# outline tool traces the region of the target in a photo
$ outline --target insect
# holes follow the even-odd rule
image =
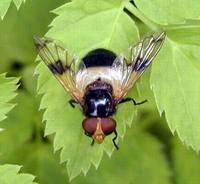
[[[113,143],[117,150],[119,148],[115,141],[116,141],[118,135],[116,129],[116,122],[112,117],[116,111],[119,104],[132,101],[134,105],[139,105],[145,103],[147,100],[141,102],[137,102],[132,98],[125,97],[130,88],[132,88],[141,75],[146,70],[161,48],[165,38],[165,33],[163,32],[156,35],[154,34],[146,37],[135,45],[130,47],[129,52],[129,58],[122,55],[117,55],[109,50],[101,48],[93,50],[88,53],[82,58],[78,67],[77,66],[78,62],[76,58],[70,56],[66,50],[54,41],[50,39],[35,37],[34,38],[35,45],[41,58],[56,78],[70,95],[71,95],[72,99],[68,101],[73,108],[77,104],[79,104],[85,117],[82,123],[82,126],[86,135],[92,138],[92,146],[95,142],[101,144],[106,136],[114,133]]]

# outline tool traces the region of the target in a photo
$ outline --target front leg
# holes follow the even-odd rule
[[[93,140],[92,138],[91,146],[93,146],[95,142],[94,138]]]
[[[139,102],[136,102],[133,98],[127,97],[129,98],[125,98],[120,101],[119,104],[121,103],[125,103],[131,101],[135,104],[133,105],[140,105],[147,102],[147,99],[143,101]]]
[[[93,146],[95,142],[95,140],[93,139],[91,135],[86,132],[84,132],[86,136],[91,137],[92,139],[92,141],[90,145]]]
[[[118,135],[117,131],[115,129],[114,131],[115,136],[112,140],[112,141],[116,149],[118,150],[119,148],[115,141],[117,139]]]
[[[79,104],[73,99],[71,99],[67,102],[71,105],[71,107],[75,108],[75,104]]]

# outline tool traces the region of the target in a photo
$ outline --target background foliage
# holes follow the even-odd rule
[[[192,2],[184,0],[174,2],[157,0],[137,0],[133,1],[123,0],[74,0],[70,2],[63,0],[25,0],[5,0],[0,3],[0,43],[0,51],[1,61],[0,73],[6,73],[12,78],[6,78],[4,74],[0,75],[0,120],[2,120],[0,127],[5,130],[0,132],[0,170],[1,174],[0,179],[1,183],[31,183],[34,179],[31,175],[23,174],[17,174],[19,170],[19,165],[23,165],[21,171],[37,176],[34,181],[41,184],[66,184],[70,181],[75,184],[90,183],[105,183],[111,184],[115,183],[156,184],[195,184],[200,182],[200,158],[191,148],[199,152],[200,133],[199,118],[198,114],[200,97],[200,84],[198,80],[200,76],[199,53],[200,34],[199,9],[198,1]],[[150,70],[145,73],[135,87],[128,95],[138,100],[148,99],[148,103],[136,108],[130,103],[121,105],[116,116],[120,150],[116,152],[111,142],[112,136],[109,136],[103,144],[90,147],[90,140],[83,133],[81,125],[83,117],[79,108],[72,109],[67,102],[69,97],[43,64],[34,62],[36,55],[32,39],[33,35],[46,36],[61,41],[71,54],[74,54],[80,58],[90,50],[101,47],[110,49],[118,53],[127,54],[127,47],[148,34],[162,30],[166,31],[167,37],[163,48],[154,62]],[[20,77],[20,82],[16,85],[19,79],[14,77]],[[15,92],[17,88],[17,98]]]

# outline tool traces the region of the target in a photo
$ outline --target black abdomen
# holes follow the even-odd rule
[[[115,53],[106,49],[102,49],[102,48],[100,49],[96,49],[92,51],[90,51],[87,55],[82,58],[82,60],[87,68],[89,67],[102,66],[112,66],[113,63],[116,58],[117,57]]]

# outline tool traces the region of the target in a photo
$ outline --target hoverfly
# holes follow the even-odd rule
[[[70,94],[72,98],[69,102],[72,107],[75,107],[75,104],[79,104],[85,117],[82,123],[82,126],[86,135],[92,138],[92,146],[95,142],[101,144],[106,136],[114,133],[113,143],[117,150],[118,146],[115,141],[117,139],[116,122],[112,117],[116,111],[119,104],[125,102],[132,101],[134,105],[139,105],[144,103],[147,101],[137,102],[132,98],[124,98],[129,90],[129,89],[133,87],[135,83],[151,63],[161,48],[165,38],[165,33],[163,32],[159,34],[146,37],[141,41],[135,45],[130,47],[129,52],[130,55],[128,59],[122,55],[117,55],[109,50],[101,48],[93,50],[88,53],[82,58],[78,70],[76,66],[77,61],[74,57],[70,57],[65,49],[54,42],[53,40],[44,38],[34,37],[35,45],[39,53],[39,55],[49,69],[65,89]]]

